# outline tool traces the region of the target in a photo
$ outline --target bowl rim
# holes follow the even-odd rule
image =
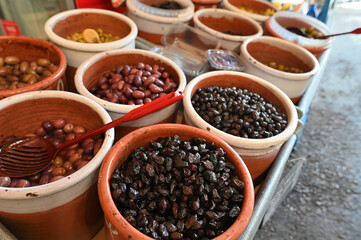
[[[250,39],[246,39],[241,46],[241,54],[246,62],[253,63],[252,65],[271,75],[289,80],[300,80],[300,81],[309,79],[313,76],[319,71],[320,67],[319,63],[316,57],[310,52],[304,48],[295,43],[280,38],[269,36],[259,36],[261,37]],[[310,71],[303,73],[293,73],[281,71],[270,67],[262,63],[256,59],[248,52],[247,47],[250,42],[260,42],[272,45],[278,48],[284,50],[285,46],[296,49],[297,51],[303,53],[302,59],[299,53],[296,57],[297,57],[304,62],[305,59],[311,60],[313,67]],[[276,44],[279,46],[275,46]]]
[[[118,227],[125,228],[129,231],[137,234],[141,239],[148,240],[154,239],[142,233],[126,221],[120,213],[115,205],[111,195],[109,183],[110,178],[113,172],[109,169],[117,166],[117,161],[119,161],[118,152],[125,147],[128,147],[128,141],[133,141],[140,137],[146,132],[157,131],[158,128],[167,129],[176,129],[181,132],[180,126],[194,132],[194,136],[200,136],[204,138],[210,138],[208,136],[214,137],[217,145],[222,147],[228,154],[239,160],[239,165],[236,166],[240,171],[239,175],[245,184],[244,197],[241,212],[235,221],[223,234],[216,237],[215,240],[221,240],[224,235],[229,236],[235,235],[239,236],[245,228],[251,217],[254,206],[254,190],[252,178],[245,164],[242,159],[229,144],[220,138],[211,134],[206,131],[189,125],[169,123],[165,123],[163,124],[156,124],[140,128],[130,133],[121,139],[114,145],[105,158],[100,170],[98,181],[98,190],[101,206],[104,212],[105,221],[108,227],[112,223]],[[244,224],[244,228],[239,228],[239,223]],[[107,209],[103,209],[105,205]]]
[[[231,71],[214,71],[212,72],[204,73],[193,79],[187,86],[184,92],[183,104],[185,113],[190,114],[191,120],[197,127],[210,132],[224,140],[232,146],[239,146],[243,148],[256,149],[263,149],[276,146],[288,140],[295,132],[298,122],[298,118],[296,108],[288,96],[284,92],[274,85],[263,79],[247,73]],[[279,134],[268,138],[258,139],[254,139],[238,137],[235,136],[222,131],[214,127],[201,118],[192,106],[191,99],[191,93],[195,86],[197,84],[202,81],[206,81],[207,78],[220,75],[230,75],[249,78],[249,79],[260,84],[271,91],[278,98],[285,104],[286,112],[285,114],[288,116],[288,123],[286,128]]]
[[[29,42],[33,45],[44,47],[46,49],[52,48],[59,56],[59,62],[58,69],[50,76],[42,80],[28,86],[12,90],[8,89],[0,91],[0,100],[2,97],[6,97],[26,92],[32,91],[41,90],[51,85],[61,78],[65,73],[67,65],[67,61],[65,56],[58,46],[48,41],[41,39],[29,36],[9,36],[5,35],[0,37],[0,41],[5,40],[5,41],[20,42]]]
[[[194,14],[193,19],[194,23],[202,29],[210,34],[228,41],[243,41],[250,38],[254,38],[263,35],[263,30],[260,24],[256,21],[250,17],[246,15],[241,15],[233,11],[227,9],[213,8],[206,8],[198,10]],[[207,26],[199,20],[200,15],[204,15],[203,14],[217,18],[221,16],[225,17],[229,17],[236,18],[244,20],[249,24],[253,26],[257,29],[257,33],[251,35],[241,36],[226,34],[215,30]]]
[[[105,132],[104,142],[101,149],[93,158],[90,162],[80,169],[66,177],[50,183],[42,185],[23,188],[18,188],[0,187],[0,199],[24,199],[29,198],[26,194],[30,192],[36,192],[37,196],[36,198],[48,196],[58,192],[60,192],[77,184],[89,176],[89,174],[97,170],[101,164],[107,152],[111,147],[113,143],[115,134],[114,129],[110,129]],[[94,111],[98,113],[104,124],[113,121],[105,109],[95,102],[85,97],[75,93],[63,91],[49,90],[44,90],[42,91],[36,91],[19,94],[4,99],[0,101],[0,110],[17,103],[33,99],[52,98],[62,98],[71,99],[87,105],[94,109]]]
[[[322,29],[320,29],[325,35],[331,34],[329,27],[324,23],[316,18],[296,12],[278,11],[265,22],[265,29],[273,34],[279,38],[287,40],[291,42],[297,43],[298,45],[302,46],[311,50],[322,49],[326,49],[330,47],[332,43],[332,38],[322,39],[312,39],[298,35],[287,30],[282,26],[278,23],[277,18],[279,17],[283,17],[297,19],[301,21]]]
[[[141,105],[128,105],[124,104],[114,103],[101,99],[97,97],[88,90],[85,86],[83,82],[83,77],[88,68],[95,63],[107,57],[112,56],[127,54],[137,54],[144,55],[150,57],[154,59],[160,60],[168,65],[174,69],[177,73],[179,77],[179,82],[178,87],[174,92],[183,91],[186,86],[186,78],[184,73],[178,65],[174,62],[168,58],[156,53],[151,52],[146,50],[138,49],[116,49],[98,53],[94,55],[86,60],[77,68],[74,80],[77,91],[82,95],[93,100],[102,106],[107,110],[114,112],[124,113],[133,110]]]
[[[242,10],[238,8],[229,2],[229,0],[223,0],[223,5],[224,7],[236,12],[243,14],[252,18],[260,22],[264,22],[271,16],[267,16],[259,14],[251,13],[247,11]],[[278,12],[278,8],[277,10],[273,5],[266,1],[258,0],[254,0],[252,1],[256,1],[268,6],[276,12],[274,13]]]
[[[79,9],[73,9],[64,11],[57,14],[49,18],[46,22],[44,26],[45,32],[51,41],[58,45],[62,47],[79,51],[88,52],[95,52],[104,51],[125,46],[130,42],[135,40],[138,33],[138,29],[136,25],[133,20],[126,16],[117,12],[109,10],[102,9],[84,8]],[[129,34],[122,38],[118,40],[110,42],[104,43],[81,43],[66,39],[56,34],[53,30],[54,26],[60,21],[65,19],[70,16],[82,14],[83,13],[96,13],[111,16],[120,20],[126,23],[130,28]]]
[[[178,2],[186,4],[188,6],[184,9],[184,13],[180,14],[179,16],[173,17],[160,16],[148,13],[143,10],[138,8],[140,3],[136,0],[129,0],[125,2],[129,12],[130,13],[140,18],[146,19],[155,22],[160,23],[164,23],[169,24],[167,23],[183,22],[187,21],[191,19],[194,13],[194,5],[191,0],[175,0]],[[138,3],[138,7],[136,6]]]

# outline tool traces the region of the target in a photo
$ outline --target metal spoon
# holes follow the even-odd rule
[[[168,94],[151,102],[138,107],[121,117],[92,131],[86,133],[72,140],[65,142],[57,147],[49,140],[39,137],[26,137],[16,138],[9,141],[0,146],[0,175],[12,177],[20,177],[29,176],[41,171],[50,165],[60,151],[75,144],[97,135],[126,122],[133,121],[152,113],[177,102],[179,100],[183,98],[183,94],[180,90],[178,95],[174,92]]]
[[[319,39],[325,39],[331,37],[342,35],[351,34],[361,34],[361,28],[358,28],[352,31],[340,33],[327,35],[320,36],[316,36],[312,38]]]

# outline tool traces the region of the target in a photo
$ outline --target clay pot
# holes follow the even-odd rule
[[[322,39],[316,39],[304,37],[287,30],[286,28],[290,27],[305,28],[313,27],[324,35],[332,34],[326,24],[316,18],[294,12],[278,12],[268,19],[265,24],[265,32],[266,34],[293,42],[303,47],[312,53],[318,60],[322,56],[325,51],[331,47],[332,42],[332,38]]]
[[[273,6],[270,2],[262,0],[223,0],[223,8],[230,10],[242,15],[247,16],[255,20],[260,23],[263,28],[265,21],[271,16],[263,15],[265,11],[269,9],[274,11],[274,13],[278,11],[276,7]],[[252,10],[252,12],[244,10],[240,8],[248,9]]]
[[[261,25],[254,20],[250,18],[228,10],[220,9],[209,8],[207,9],[203,9],[196,12],[193,17],[194,26],[216,37],[220,42],[222,48],[229,50],[234,51],[239,53],[242,42],[248,39],[258,37],[262,35],[263,31]]]
[[[41,39],[25,36],[0,36],[0,57],[12,56],[16,56],[22,61],[30,61],[28,62],[36,61],[40,58],[46,58],[50,60],[54,64],[59,66],[57,70],[50,76],[34,84],[24,87],[12,90],[0,90],[0,99],[21,93],[39,90],[66,90],[65,72],[67,63],[65,57],[63,53],[58,47],[51,43],[47,41]]]
[[[75,92],[74,77],[76,70],[83,61],[97,53],[113,49],[135,49],[135,39],[137,35],[137,27],[133,21],[123,14],[108,10],[100,9],[74,9],[61,12],[51,17],[45,24],[45,32],[52,43],[53,41],[64,53],[67,59],[68,63],[67,71],[66,72],[70,91]],[[118,36],[121,38],[115,41],[103,43],[80,43],[65,38],[75,32],[82,33],[85,28],[90,28],[94,29],[101,28],[104,33],[109,33],[113,36]]]
[[[183,23],[188,24],[193,16],[194,10],[194,6],[191,0],[174,0],[178,3],[184,8],[176,10],[168,9],[164,9],[153,7],[150,5],[161,3],[165,1],[161,0],[129,0],[125,2],[128,9],[128,15],[136,24],[138,28],[138,36],[157,45],[162,45],[161,39],[163,35],[169,31],[173,23]]]
[[[239,155],[226,143],[216,136],[198,128],[179,124],[157,124],[139,129],[129,134],[116,143],[109,152],[102,165],[99,175],[98,187],[99,191],[99,196],[105,219],[105,229],[106,239],[127,239],[125,238],[150,240],[152,239],[139,231],[127,222],[119,212],[113,201],[109,185],[109,181],[115,169],[119,168],[126,160],[131,153],[136,149],[142,146],[146,146],[149,142],[155,140],[159,137],[170,137],[176,134],[184,141],[189,140],[195,136],[206,139],[207,142],[214,142],[218,147],[222,147],[228,156],[227,160],[233,163],[237,170],[239,178],[245,183],[244,194],[244,198],[240,214],[237,219],[229,229],[214,239],[220,240],[227,239],[237,239],[246,227],[250,219],[253,210],[254,202],[254,193],[252,180],[247,169]]]
[[[184,93],[183,105],[184,107],[184,122],[189,125],[195,126],[209,132],[225,141],[239,154],[246,165],[251,175],[254,181],[265,172],[275,159],[283,143],[289,139],[295,131],[298,123],[297,113],[294,105],[284,92],[270,83],[262,79],[249,74],[231,71],[213,71],[201,75],[193,79],[187,86]],[[286,114],[288,123],[286,128],[279,134],[272,137],[260,139],[255,139],[238,137],[219,130],[208,123],[199,116],[192,105],[191,100],[196,90],[208,87],[213,85],[224,87],[235,87],[248,90],[254,93],[257,93],[266,100],[278,106],[284,114]]]
[[[131,50],[127,49],[120,49],[99,53],[90,58],[80,65],[75,76],[75,82],[77,91],[82,95],[93,100],[105,108],[113,119],[114,120],[124,115],[138,106],[114,103],[104,100],[92,94],[89,90],[97,81],[99,77],[117,67],[121,65],[127,64],[131,66],[137,65],[140,62],[153,66],[155,64],[165,67],[166,71],[169,72],[173,79],[178,85],[176,92],[183,91],[186,85],[186,78],[179,66],[169,59],[161,55],[144,50],[136,49]],[[128,133],[140,127],[160,123],[176,122],[178,108],[178,104],[176,103],[161,110],[134,121],[123,124],[119,127],[115,127],[116,133],[116,139],[119,139]]]
[[[193,3],[195,7],[194,11],[197,11],[201,9],[210,8],[219,8],[222,2],[222,0],[192,0]]]
[[[246,72],[264,79],[278,87],[290,97],[293,103],[297,103],[302,96],[313,77],[319,70],[319,64],[316,58],[308,51],[298,45],[283,39],[273,37],[263,36],[258,38],[247,40],[241,47],[241,57],[246,67],[244,71]],[[294,67],[303,71],[303,73],[291,73],[275,69],[268,66],[271,61],[284,66]]]
[[[88,240],[95,236],[103,225],[103,217],[97,194],[97,187],[96,183],[101,162],[112,145],[114,138],[114,129],[106,131],[104,141],[99,151],[91,161],[79,170],[64,178],[47,184],[25,188],[16,188],[0,187],[0,221],[19,239],[27,239],[31,240],[50,239]],[[61,118],[83,126],[87,129],[94,129],[112,120],[106,111],[95,102],[77,94],[63,91],[34,91],[13,96],[0,101],[0,133],[0,142],[7,136],[15,135],[22,136],[34,132],[44,120],[53,120]]]

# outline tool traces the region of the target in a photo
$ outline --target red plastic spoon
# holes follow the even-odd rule
[[[92,131],[90,131],[72,140],[65,142],[57,147],[50,141],[44,138],[38,137],[25,137],[13,139],[10,141],[0,145],[0,175],[12,177],[18,177],[29,176],[41,171],[51,164],[59,152],[64,149],[89,138],[104,132],[107,130],[129,121],[133,121],[171,105],[175,103],[183,98],[183,94],[180,90],[178,95],[174,92],[168,94],[151,102],[138,107],[121,117]]]
[[[352,31],[340,33],[327,35],[320,36],[316,36],[312,38],[319,39],[325,39],[331,37],[342,35],[349,34],[361,34],[361,28],[358,28]]]

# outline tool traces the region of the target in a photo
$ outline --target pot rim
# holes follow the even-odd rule
[[[229,0],[223,0],[223,3],[224,7],[236,12],[237,12],[250,17],[260,22],[264,22],[271,16],[267,16],[259,14],[251,13],[247,11],[242,10],[238,8],[229,2]],[[267,6],[275,11],[275,13],[279,11],[273,6],[273,5],[266,1],[258,0],[253,0],[261,3]]]
[[[194,132],[194,136],[199,136],[205,138],[209,138],[210,133],[201,129],[191,126],[179,124],[166,123],[168,124],[156,124],[140,128],[130,133],[118,141],[109,152],[101,167],[98,180],[98,190],[100,202],[106,219],[110,224],[114,224],[117,228],[126,229],[125,231],[137,234],[137,239],[152,240],[153,238],[147,236],[128,223],[120,213],[117,208],[112,198],[109,184],[109,180],[113,172],[109,169],[116,168],[119,158],[117,153],[123,149],[128,147],[128,141],[135,141],[143,136],[144,132],[155,131],[159,128],[164,129],[179,129],[180,127],[188,129],[190,131]],[[233,164],[238,168],[239,175],[245,184],[244,199],[241,212],[234,223],[221,235],[213,239],[220,240],[225,236],[230,237],[241,234],[250,219],[254,205],[254,189],[251,176],[245,164],[241,158],[232,147],[219,137],[214,136],[217,142],[216,144],[221,146],[231,157],[238,158],[240,165]],[[246,223],[243,228],[239,227],[239,224],[243,224]]]
[[[176,23],[189,21],[193,16],[194,12],[194,4],[189,0],[178,0],[176,1],[182,3],[186,4],[186,7],[184,13],[174,17],[161,16],[152,14],[144,11],[144,9],[139,9],[136,5],[136,0],[132,1],[130,0],[125,2],[129,12],[140,18],[146,19],[152,21],[152,22],[163,23]]]
[[[297,19],[310,25],[314,26],[320,30],[323,34],[327,35],[332,34],[326,24],[319,20],[310,16],[304,15],[300,13],[294,12],[287,12],[281,11],[277,12],[272,16],[265,22],[265,28],[276,37],[290,41],[300,45],[312,51],[318,50],[321,51],[329,48],[332,42],[332,38],[322,39],[312,39],[298,35],[287,30],[278,23],[276,19],[280,17],[290,18]]]
[[[241,46],[241,53],[246,61],[250,63],[254,66],[269,74],[273,75],[275,77],[286,79],[292,81],[299,81],[308,80],[316,74],[319,70],[320,66],[318,61],[314,55],[310,52],[302,47],[292,42],[290,42],[284,39],[268,36],[262,36],[260,37],[246,40]],[[296,56],[304,62],[305,59],[311,62],[313,66],[310,71],[303,73],[291,73],[278,70],[270,67],[262,63],[256,59],[248,52],[247,47],[250,42],[259,42],[271,45],[283,50],[291,52],[295,50],[299,53],[304,55],[297,54]],[[293,48],[294,50],[286,50],[285,47]]]
[[[169,59],[159,54],[140,49],[117,49],[104,52],[98,53],[84,61],[78,68],[75,75],[74,79],[76,88],[79,93],[84,96],[96,102],[109,111],[121,113],[126,113],[140,106],[138,105],[128,105],[124,104],[114,103],[101,99],[97,97],[88,90],[85,86],[83,82],[83,77],[88,68],[92,66],[95,63],[101,60],[110,56],[120,55],[127,54],[135,54],[144,55],[151,58],[155,59],[160,60],[165,63],[171,67],[175,70],[179,77],[179,81],[178,88],[174,91],[176,92],[185,90],[186,83],[186,79],[185,75],[178,65]]]
[[[41,46],[47,49],[51,48],[58,54],[59,58],[59,62],[58,69],[50,76],[40,81],[25,87],[19,88],[12,90],[8,90],[10,89],[0,91],[0,100],[2,97],[6,97],[26,92],[33,91],[41,90],[51,85],[58,80],[64,75],[67,65],[67,61],[65,56],[63,52],[54,44],[45,40],[33,37],[27,36],[4,36],[0,36],[0,41],[4,40],[14,42],[14,41],[23,42],[29,42],[33,45]]]
[[[232,71],[214,71],[212,72],[204,73],[193,79],[187,86],[184,92],[184,96],[183,101],[184,111],[190,114],[191,121],[193,121],[197,127],[210,132],[222,139],[232,146],[241,146],[242,148],[257,149],[264,149],[280,145],[289,139],[296,130],[298,119],[296,108],[290,99],[284,92],[274,85],[265,80],[250,74]],[[244,77],[260,84],[271,91],[275,96],[283,102],[286,110],[286,114],[288,117],[288,123],[286,128],[279,134],[268,138],[258,139],[253,139],[238,137],[224,132],[214,127],[201,118],[192,106],[191,99],[191,93],[194,88],[199,82],[208,80],[207,78],[221,75],[230,75]]]
[[[134,41],[138,33],[137,25],[128,17],[117,12],[112,11],[103,9],[81,8],[83,9],[74,9],[61,12],[53,16],[47,20],[44,26],[45,32],[51,41],[58,45],[62,47],[79,51],[88,52],[97,52],[104,51],[125,46],[131,42]],[[83,13],[96,13],[111,16],[120,20],[126,23],[130,27],[130,31],[128,35],[118,40],[110,42],[104,43],[81,43],[66,39],[54,33],[53,29],[56,24],[60,21],[74,15],[82,14]]]
[[[225,9],[213,8],[205,8],[199,10],[194,13],[193,19],[194,23],[200,27],[203,30],[209,33],[210,34],[228,41],[236,41],[234,42],[242,41],[246,40],[246,39],[258,37],[262,35],[263,34],[263,30],[261,26],[258,22],[251,18],[245,15],[245,16],[239,14],[233,11]],[[257,29],[257,33],[253,34],[254,35],[240,36],[236,36],[228,34],[223,33],[215,30],[207,26],[199,20],[199,18],[202,15],[210,16],[216,18],[220,17],[224,17],[228,18],[229,17],[241,19],[247,21],[247,23],[253,26]]]
[[[23,188],[18,188],[0,187],[0,199],[33,199],[27,195],[28,192],[33,192],[39,195],[35,198],[45,197],[69,188],[77,184],[89,176],[92,172],[96,171],[101,164],[107,152],[111,147],[113,143],[115,134],[114,129],[110,129],[105,132],[105,136],[103,144],[99,152],[94,156],[90,162],[80,169],[66,177],[48,184]],[[98,113],[104,124],[111,122],[112,120],[110,116],[105,109],[95,102],[81,95],[64,91],[45,90],[41,91],[35,91],[12,96],[4,99],[0,101],[0,110],[16,103],[23,102],[28,100],[46,98],[62,98],[71,99],[85,104],[91,107],[94,111]]]

